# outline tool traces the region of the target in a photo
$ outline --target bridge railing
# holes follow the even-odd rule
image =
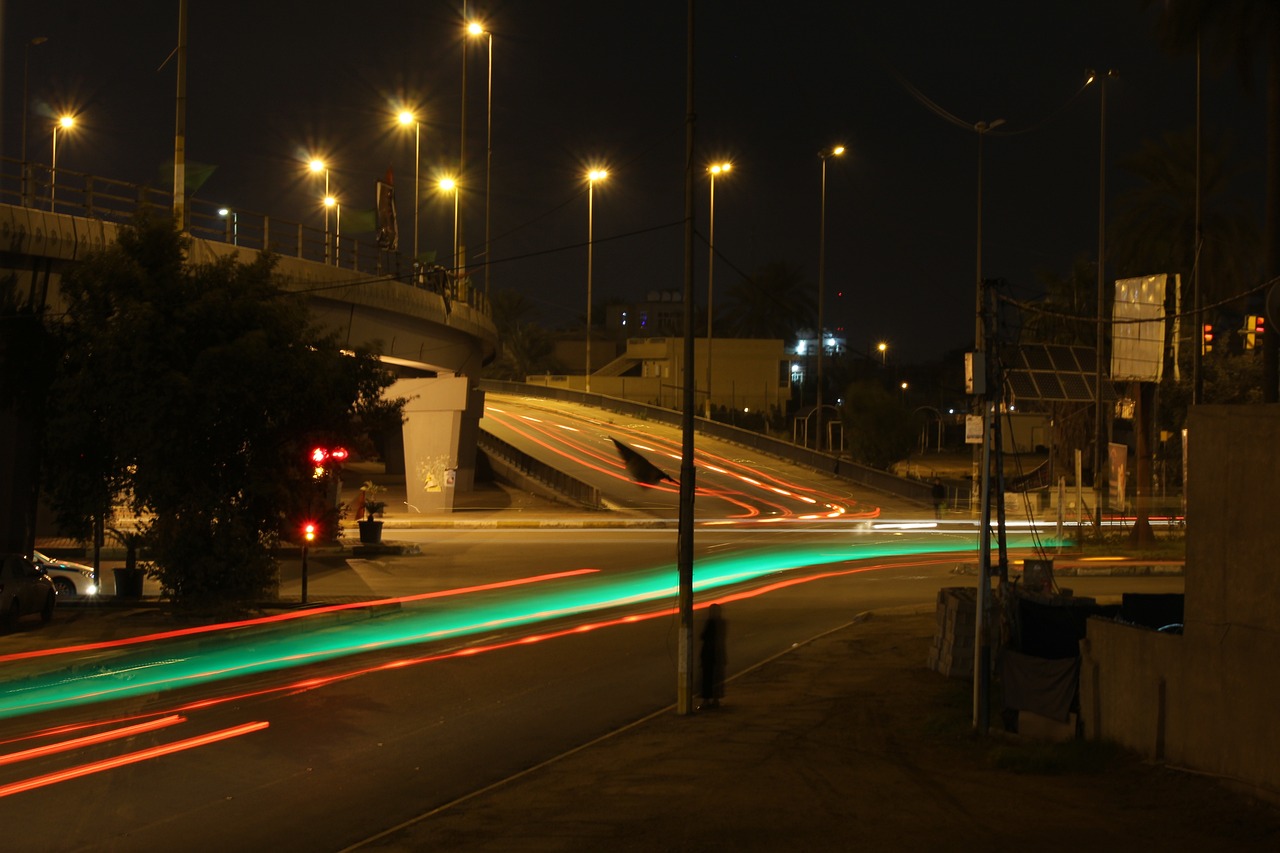
[[[374,241],[339,234],[336,214],[331,220],[334,229],[272,217],[265,213],[222,206],[197,197],[186,199],[187,232],[193,237],[330,265],[440,293],[455,302],[467,304],[489,316],[490,310],[485,294],[472,287],[468,274],[416,262],[409,256],[380,249]],[[0,203],[21,207],[123,224],[129,222],[140,210],[172,210],[172,191],[59,168],[55,172],[44,164],[0,157]]]

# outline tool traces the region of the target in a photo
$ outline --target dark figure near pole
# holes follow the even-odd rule
[[[702,628],[700,657],[701,675],[701,699],[700,709],[715,708],[719,707],[723,692],[726,652],[725,648],[726,626],[721,614],[721,605],[713,604],[709,607],[707,617]]]
[[[933,483],[931,491],[933,506],[936,520],[942,518],[942,510],[946,496],[946,489],[940,478],[935,477]]]

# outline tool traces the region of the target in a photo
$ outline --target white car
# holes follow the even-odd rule
[[[98,588],[93,582],[93,567],[78,563],[54,559],[38,551],[33,551],[33,563],[50,577],[60,597],[77,597],[92,596],[98,594]]]

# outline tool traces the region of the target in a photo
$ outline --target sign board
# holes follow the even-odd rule
[[[1116,280],[1112,330],[1111,379],[1117,381],[1129,380],[1151,382],[1159,382],[1162,377],[1165,343],[1166,293],[1169,275],[1162,274]]]
[[[965,422],[965,444],[982,444],[984,439],[983,422],[985,418],[981,415],[966,415]]]

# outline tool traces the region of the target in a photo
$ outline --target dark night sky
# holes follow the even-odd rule
[[[1092,87],[1037,130],[1023,133],[1070,101],[1090,67],[1118,69],[1122,77],[1108,89],[1108,195],[1127,185],[1118,163],[1145,139],[1193,126],[1194,64],[1158,52],[1151,22],[1134,0],[1000,0],[996,2],[816,2],[802,8],[758,0],[703,0],[698,5],[697,99],[699,168],[713,159],[732,159],[734,171],[716,184],[717,289],[775,259],[794,264],[817,286],[821,148],[843,143],[850,153],[827,167],[827,325],[844,328],[853,350],[885,338],[898,358],[914,362],[972,343],[975,268],[977,136],[928,112],[894,77],[894,71],[963,122],[1007,120],[985,145],[984,270],[1032,292],[1040,270],[1065,275],[1074,258],[1097,255],[1099,98]],[[549,327],[573,325],[586,309],[587,164],[605,164],[612,176],[596,189],[594,286],[597,300],[683,287],[684,2],[494,2],[470,6],[494,31],[493,286],[525,292]],[[374,182],[391,163],[397,176],[402,248],[412,243],[413,141],[388,120],[397,103],[417,105],[423,114],[422,181],[455,165],[459,148],[461,4],[436,2],[293,3],[190,0],[187,158],[219,167],[198,196],[289,220],[320,221],[316,183],[301,167],[309,151],[327,155],[335,188],[350,206],[372,208]],[[49,41],[30,50],[30,159],[48,163],[52,111],[79,112],[81,127],[60,141],[61,168],[154,184],[173,155],[174,64],[157,71],[176,43],[177,0],[95,3],[84,0],[8,0],[4,5],[3,154],[18,156],[24,43],[34,35]],[[1230,76],[1205,78],[1206,128],[1228,132],[1236,155],[1255,165],[1246,199],[1261,182],[1263,106]],[[463,195],[466,242],[473,258],[482,247],[486,72],[483,42],[473,42],[468,69],[468,192]],[[447,258],[452,237],[452,204],[424,189],[421,244]],[[706,250],[700,242],[695,253],[698,301],[705,300]],[[700,175],[696,215],[700,231],[706,227],[708,192]]]

